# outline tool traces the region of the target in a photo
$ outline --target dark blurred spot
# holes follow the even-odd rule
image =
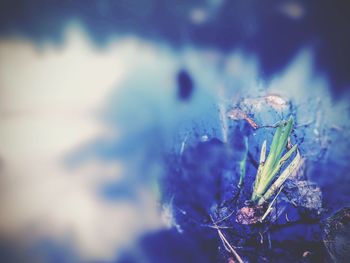
[[[194,84],[191,77],[187,71],[183,69],[182,69],[178,72],[177,77],[178,97],[180,100],[187,101],[190,99],[193,92],[194,86]]]

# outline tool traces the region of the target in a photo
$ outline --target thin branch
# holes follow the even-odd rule
[[[232,211],[226,216],[214,222],[213,222],[216,226],[218,222],[219,223],[222,222],[230,217],[234,214],[235,210]]]
[[[202,227],[206,227],[215,229],[219,228],[220,229],[231,229],[234,227],[226,226],[221,226],[206,224],[201,224]]]
[[[272,206],[276,200],[280,193],[284,187],[285,186],[282,186],[275,197],[274,198],[269,205],[266,211],[262,217],[260,221],[263,222],[261,221],[265,221],[264,220],[272,210]]]
[[[211,215],[210,216],[212,221],[215,226],[221,240],[222,241],[225,248],[227,250],[233,254],[239,263],[244,263],[244,262],[237,252],[235,250],[228,241],[225,237],[222,232],[219,228],[215,223]]]

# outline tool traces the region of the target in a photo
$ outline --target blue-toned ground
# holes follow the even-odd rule
[[[0,157],[0,262],[90,262],[228,262],[232,255],[225,249],[210,219],[228,218],[222,222],[224,234],[246,262],[321,262],[328,257],[321,238],[323,220],[339,209],[350,204],[350,183],[349,60],[348,7],[343,1],[277,1],[270,6],[258,1],[228,1],[222,0],[194,1],[178,4],[173,1],[49,1],[2,1],[0,5],[0,122],[1,126]],[[302,194],[315,193],[315,212],[304,209],[309,204],[295,198],[295,184],[290,183],[278,198],[270,218],[281,212],[275,223],[244,227],[236,222],[236,212],[250,196],[262,141],[271,142],[275,123],[293,115],[295,122],[290,143],[297,144],[305,161],[297,189]],[[248,143],[245,185],[240,192],[237,187],[242,157],[246,149],[245,139]],[[237,108],[247,116],[230,116],[229,112]],[[322,206],[317,206],[319,199],[318,188],[322,195]],[[289,199],[300,202],[298,207],[291,205]]]

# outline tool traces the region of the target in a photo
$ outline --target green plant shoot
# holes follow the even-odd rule
[[[299,153],[287,168],[282,172],[283,178],[279,178],[276,184],[273,185],[273,189],[269,187],[277,175],[283,165],[291,156],[297,149],[297,145],[295,145],[290,149],[282,156],[283,151],[286,147],[288,139],[292,130],[293,123],[293,119],[291,116],[288,121],[284,121],[279,124],[274,135],[270,148],[270,150],[267,159],[266,156],[266,139],[262,146],[260,157],[259,165],[254,185],[252,197],[252,201],[256,202],[260,205],[265,201],[272,196],[274,192],[278,189],[291,173],[297,167],[300,162],[301,158]]]

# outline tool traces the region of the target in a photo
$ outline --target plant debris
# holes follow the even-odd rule
[[[244,263],[241,257],[240,256],[232,246],[228,240],[226,238],[220,229],[215,223],[212,218],[211,218],[213,222],[215,227],[216,227],[218,234],[220,238],[223,243],[224,246],[227,251],[233,254],[239,263]]]
[[[194,144],[188,135],[184,136],[188,142],[179,155],[175,154],[169,158],[170,177],[167,177],[166,185],[167,193],[172,193],[168,200],[172,200],[175,208],[173,212],[176,222],[181,229],[178,233],[185,235],[189,233],[196,235],[208,234],[208,239],[219,241],[218,252],[220,258],[217,262],[252,262],[276,262],[279,257],[283,257],[284,262],[310,261],[321,256],[311,245],[322,243],[319,227],[320,216],[323,211],[322,202],[322,195],[319,187],[307,180],[305,166],[304,150],[298,150],[303,141],[296,137],[297,130],[293,131],[294,121],[291,116],[287,121],[269,117],[266,122],[276,124],[258,126],[253,119],[256,115],[247,107],[242,106],[242,103],[228,112],[227,117],[238,122],[230,125],[227,140],[222,141],[215,137],[201,141],[202,134],[196,135],[197,140]],[[287,234],[282,234],[283,242],[278,244],[276,235],[294,228],[299,229],[310,229],[309,233],[300,233],[304,235],[297,254],[284,246],[286,242],[299,240],[299,237],[291,237]],[[272,96],[263,98],[264,103],[273,104],[288,105],[288,101]],[[181,213],[179,209],[186,210],[186,214]],[[270,136],[273,137],[269,146]],[[259,129],[252,132],[252,128]],[[306,220],[308,225],[304,226]]]
[[[320,215],[323,210],[322,207],[322,194],[320,188],[316,185],[307,181],[290,180],[285,187],[284,192],[290,202],[295,205],[300,209],[301,208],[309,212],[307,213],[313,212],[317,215]]]
[[[255,224],[259,222],[260,222],[261,217],[264,215],[264,208],[261,206],[245,206],[238,210],[236,217],[236,222],[242,224],[246,225]]]
[[[254,120],[250,117],[248,115],[246,112],[238,108],[237,108],[230,110],[227,114],[228,117],[233,120],[243,120],[247,121],[247,122],[253,129],[257,129],[259,127]]]
[[[330,217],[324,222],[323,229],[323,241],[326,248],[330,256],[334,262],[344,263],[349,262],[350,256],[350,207],[345,207]]]
[[[296,156],[293,160],[272,185],[270,185],[283,165],[297,149],[297,145],[295,145],[291,148],[282,156],[282,154],[287,145],[287,143],[293,124],[293,120],[291,117],[287,122],[283,122],[278,126],[273,139],[268,157],[266,159],[266,139],[263,143],[260,156],[260,162],[255,181],[251,200],[259,205],[261,205],[273,196],[273,195],[282,185],[287,178],[291,175],[301,162],[300,154],[297,152]]]
[[[288,105],[288,101],[279,95],[275,94],[270,94],[263,97],[265,99],[266,103],[272,106],[273,108],[278,109],[279,109]]]

